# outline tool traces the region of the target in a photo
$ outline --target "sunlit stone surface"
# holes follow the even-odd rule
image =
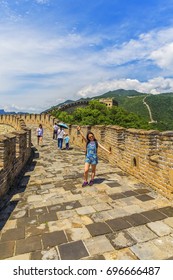
[[[12,126],[8,125],[0,124],[0,135],[8,133],[15,131],[15,130]]]

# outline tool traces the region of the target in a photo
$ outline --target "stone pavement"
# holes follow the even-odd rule
[[[33,141],[35,152],[34,159],[26,171],[20,183],[16,186],[6,207],[0,211],[0,259],[13,260],[53,260],[58,259],[65,260],[69,259],[74,260],[80,259],[87,260],[110,260],[114,259],[129,260],[173,259],[173,203],[137,180],[133,177],[126,174],[118,168],[100,160],[97,169],[97,174],[94,186],[82,188],[84,161],[84,152],[73,146],[69,151],[57,149],[57,143],[49,132],[45,132],[43,147],[36,145],[35,133],[33,133]]]

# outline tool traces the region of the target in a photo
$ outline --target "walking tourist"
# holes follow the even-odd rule
[[[39,124],[39,126],[36,131],[37,139],[37,143],[38,145],[42,145],[43,139],[43,129],[42,124]]]
[[[84,172],[84,181],[82,185],[84,188],[85,186],[89,185],[92,186],[94,182],[94,178],[96,173],[96,166],[98,162],[97,150],[98,148],[99,147],[106,151],[106,152],[110,154],[111,152],[102,146],[96,139],[93,133],[90,130],[85,137],[81,130],[80,126],[78,126],[77,129],[82,137],[86,143],[86,154]],[[88,174],[90,166],[91,164],[91,179],[89,183],[88,185],[88,182]]]
[[[65,133],[62,127],[60,127],[57,132],[58,145],[58,149],[62,149],[63,144],[63,140]]]
[[[53,139],[57,139],[57,136],[58,126],[56,122],[53,127]]]
[[[64,141],[66,146],[66,150],[69,150],[69,146],[70,136],[69,138],[68,133],[66,133],[64,139]]]

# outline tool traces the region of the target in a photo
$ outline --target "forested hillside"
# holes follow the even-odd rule
[[[71,123],[86,124],[90,125],[97,124],[113,124],[120,125],[126,127],[138,128],[147,129],[154,129],[162,131],[173,130],[173,93],[165,93],[154,95],[145,93],[141,93],[134,90],[127,90],[119,89],[121,90],[110,91],[102,95],[91,98],[90,101],[96,100],[102,98],[114,98],[118,104],[118,108],[114,105],[112,109],[109,109],[98,104],[90,102],[89,106],[85,108],[77,108],[72,114],[68,114],[65,112],[59,112],[56,110],[52,111],[52,114],[60,119],[65,122]],[[150,123],[151,120],[147,106],[144,103],[144,98],[150,109],[153,119],[157,122],[153,123]],[[91,104],[96,104],[94,105],[91,106]],[[103,109],[104,107],[107,109]]]

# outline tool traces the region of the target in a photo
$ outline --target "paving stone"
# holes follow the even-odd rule
[[[167,206],[169,207],[164,207],[159,209],[159,211],[169,217],[173,217],[173,207]]]
[[[157,235],[146,226],[144,225],[140,226],[134,227],[127,229],[127,231],[133,239],[137,241],[138,242],[145,242],[151,240],[158,237],[157,236]]]
[[[0,260],[2,260],[13,256],[15,244],[15,241],[7,241],[9,242],[4,242],[0,243]]]
[[[15,229],[7,230],[6,232],[2,234],[1,240],[4,241],[16,240],[20,239],[25,238],[25,233],[24,228],[17,229],[17,228]]]
[[[149,210],[151,211],[147,211],[140,213],[147,218],[149,220],[153,222],[156,221],[164,219],[166,216],[162,213],[156,210]]]
[[[49,221],[56,221],[57,219],[57,217],[56,212],[51,211],[51,213],[49,213],[38,216],[38,222],[41,223],[47,223]]]
[[[114,249],[114,248],[111,244],[109,240],[104,236],[97,236],[92,238],[84,240],[84,243],[87,249],[91,256],[97,255],[101,254],[101,255],[106,252],[113,251]]]
[[[51,249],[44,251],[46,250],[42,250],[41,253],[41,260],[59,260],[59,255],[56,248],[49,248]]]
[[[4,226],[3,224],[3,232],[11,229],[15,229],[17,226],[17,220],[8,220],[5,224]]]
[[[154,198],[146,194],[142,194],[137,196],[136,197],[136,198],[142,201],[154,200]]]
[[[86,229],[88,228],[82,227],[81,228],[77,228],[67,229],[66,232],[68,239],[71,243],[71,241],[76,241],[78,240],[90,238],[91,236],[88,230]]]
[[[94,205],[91,206],[97,211],[102,211],[112,209],[112,207],[107,203],[98,203]]]
[[[135,192],[138,194],[143,194],[151,192],[149,190],[144,188],[145,189],[135,189]]]
[[[124,205],[130,206],[131,205],[136,205],[140,202],[139,201],[136,197],[125,197],[120,200],[124,203]]]
[[[137,244],[130,247],[130,248],[135,255],[141,260],[161,260],[166,258],[167,254],[166,255],[165,251],[161,251],[152,241],[147,241],[149,242],[139,243]]]
[[[67,210],[74,209],[78,208],[82,206],[79,201],[71,201],[63,204],[64,208],[64,210]]]
[[[154,240],[153,241],[154,244],[161,250],[165,252],[166,256],[166,258],[171,258],[173,255],[173,237],[169,236],[163,236],[165,237],[158,238]]]
[[[44,224],[34,225],[30,225],[25,227],[25,236],[26,238],[32,236],[36,235],[40,235],[46,232],[48,232],[48,227],[46,223],[42,223]]]
[[[121,184],[119,184],[119,183],[115,181],[116,182],[106,183],[109,187],[111,187],[112,188],[121,186]]]
[[[67,219],[63,219],[65,220],[51,221],[47,222],[48,227],[50,232],[56,231],[65,230],[72,227],[72,223]]]
[[[42,255],[40,249],[39,251],[35,251],[30,253],[30,260],[41,260],[42,259]]]
[[[114,209],[110,210],[107,211],[107,212],[110,216],[112,218],[117,218],[126,216],[128,213],[123,209],[125,208],[120,208],[119,206],[115,206]]]
[[[123,195],[127,197],[134,196],[138,195],[137,194],[137,192],[133,191],[130,190],[130,191],[123,192]]]
[[[169,217],[165,219],[164,218],[164,223],[165,223],[172,228],[173,228],[173,217]]]
[[[159,236],[162,236],[167,235],[173,232],[172,228],[171,228],[163,222],[161,221],[155,221],[157,222],[152,222],[147,224],[147,226]]]
[[[48,233],[44,233],[42,236],[42,238],[44,249],[48,249],[49,247],[53,247],[67,242],[67,239],[63,231],[53,231],[55,232]]]
[[[42,195],[37,195],[39,194],[35,195],[32,195],[28,196],[27,201],[29,202],[27,203],[33,202],[37,202],[42,201],[43,197],[42,199]]]
[[[33,216],[31,217],[21,218],[17,219],[17,227],[20,227],[28,225],[37,225],[38,223],[37,216]]]
[[[27,210],[23,210],[21,211],[20,211],[12,213],[12,216],[11,214],[10,219],[16,219],[24,217],[28,217],[28,211]]]
[[[31,252],[42,249],[40,236],[31,236],[33,237],[29,237],[25,239],[17,240],[16,243],[16,255],[22,254],[26,253]]]
[[[30,209],[30,216],[34,216],[43,214],[47,214],[48,212],[46,207],[42,207],[40,208]]]
[[[93,221],[97,223],[98,222],[104,222],[104,221],[112,218],[110,214],[108,213],[106,212],[108,211],[104,211],[100,212],[97,212],[93,214],[90,216]]]
[[[58,211],[56,214],[58,219],[64,219],[72,217],[76,214],[76,211],[74,210],[67,210],[65,211]]]
[[[49,212],[54,211],[60,211],[64,210],[63,202],[62,204],[58,204],[52,205],[47,207]]]
[[[141,213],[142,215],[141,211],[145,210],[141,207],[143,206],[137,205],[131,205],[129,206],[125,206],[123,207],[124,211],[130,215],[131,214],[137,213]]]
[[[112,198],[111,199],[115,200],[118,199],[123,198],[126,196],[122,193],[115,193],[117,194],[108,195]]]
[[[91,206],[85,206],[83,207],[77,208],[76,210],[79,215],[83,215],[90,214],[95,212],[95,209]]]
[[[77,260],[88,256],[89,255],[87,250],[86,249],[86,248],[81,240],[73,242],[70,243],[64,244],[58,246],[59,251],[61,260]]]
[[[106,234],[112,232],[112,231],[109,226],[105,223],[97,222],[99,223],[94,223],[87,225],[86,226],[91,235],[94,236]]]
[[[125,231],[121,231],[121,232],[110,234],[107,235],[107,237],[110,241],[112,245],[114,248],[119,250],[120,249],[132,246],[132,245],[136,244],[136,241]]]
[[[121,218],[116,218],[118,219],[107,220],[106,222],[113,231],[117,231],[125,229],[131,227],[131,224],[129,223],[125,220]]]
[[[124,217],[123,219],[124,219],[133,226],[136,226],[146,224],[150,221],[145,217],[140,214],[132,214],[132,215]]]
[[[129,249],[131,248],[123,248],[125,249],[115,250],[111,252],[107,252],[102,255],[104,256],[106,260],[137,260],[137,258],[134,253]]]

